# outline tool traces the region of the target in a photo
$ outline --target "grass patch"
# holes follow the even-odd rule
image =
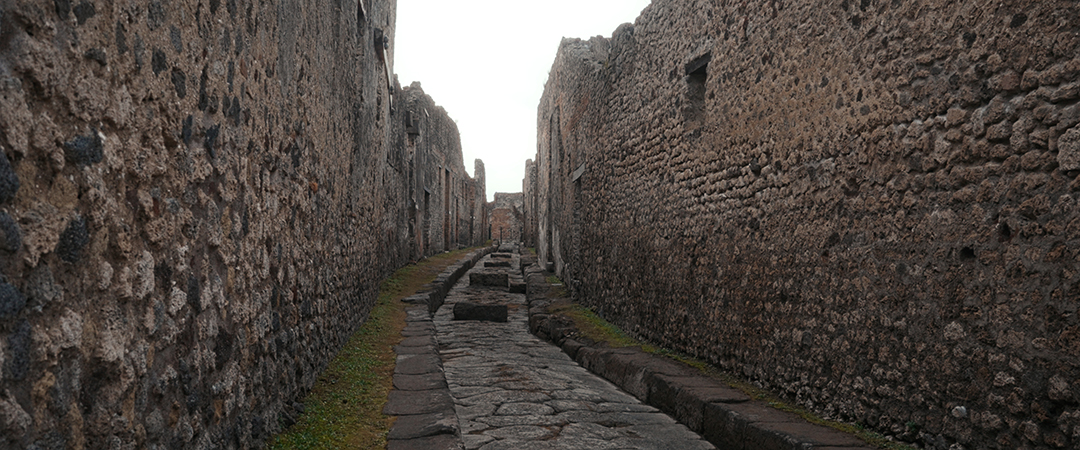
[[[382,449],[386,447],[388,433],[394,419],[381,413],[392,385],[392,378],[396,356],[391,348],[402,340],[400,332],[405,325],[405,306],[402,299],[415,293],[445,269],[476,248],[472,248],[439,254],[397,270],[393,275],[382,282],[377,301],[367,320],[340,351],[317,380],[308,397],[304,399],[305,411],[293,426],[273,438],[268,448],[275,450],[340,449]]]
[[[824,419],[801,407],[784,402],[778,395],[754,385],[717,368],[702,360],[668,349],[658,347],[641,342],[628,335],[616,326],[608,322],[590,309],[578,304],[567,301],[554,304],[548,309],[551,313],[563,315],[571,319],[582,336],[597,342],[603,342],[612,347],[637,347],[645,352],[664,356],[681,362],[698,369],[705,374],[745,393],[753,399],[760,400],[777,409],[796,414],[810,422],[832,428],[855,435],[870,444],[879,448],[891,450],[917,450],[913,447],[890,440],[882,435],[865,429],[861,426]],[[558,277],[548,276],[548,284],[554,284],[552,279],[558,281]]]

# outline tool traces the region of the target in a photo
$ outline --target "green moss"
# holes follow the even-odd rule
[[[400,330],[405,326],[404,304],[400,300],[413,294],[422,286],[434,280],[436,276],[474,248],[439,254],[418,263],[401,268],[381,284],[377,302],[367,319],[320,376],[308,397],[304,399],[305,411],[292,427],[272,439],[269,448],[275,450],[298,449],[385,449],[388,433],[394,419],[381,413],[392,385],[392,378],[396,356],[391,348],[401,340]]]

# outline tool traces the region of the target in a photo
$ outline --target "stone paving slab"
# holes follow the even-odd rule
[[[394,389],[390,393],[383,414],[398,416],[388,435],[388,450],[457,450],[465,448],[460,433],[459,424],[443,371],[441,358],[438,353],[434,336],[436,329],[431,319],[431,312],[438,308],[454,283],[483,256],[495,249],[487,248],[471,253],[439,274],[433,282],[426,285],[416,294],[406,298],[405,302],[415,305],[406,308],[406,325],[401,333],[403,340],[394,348],[397,358],[393,382]]]
[[[478,286],[487,282],[485,277],[466,276],[447,293],[444,304],[433,317],[442,365],[457,414],[463,443],[466,449],[700,449],[715,448],[683,425],[578,365],[560,349],[530,334],[525,294],[510,292],[501,282],[499,287]],[[507,322],[454,321],[454,304],[475,301],[507,305]],[[524,285],[520,270],[520,258],[515,254],[508,254],[498,259],[510,263],[507,268],[477,266],[483,274],[503,269],[508,280]]]
[[[457,433],[458,427],[456,414],[451,410],[434,413],[418,415],[407,415],[398,417],[388,436],[388,439],[397,440],[413,439],[446,434],[453,435]]]
[[[434,436],[413,439],[399,440],[388,440],[387,450],[459,450],[464,448],[461,440],[459,436],[448,434],[443,434]]]
[[[416,375],[396,374],[393,379],[393,385],[395,389],[403,391],[417,391],[439,389],[448,389],[445,377],[442,373],[430,373],[428,374]]]
[[[426,354],[399,354],[396,361],[395,374],[412,375],[417,375],[433,373],[439,373],[442,371],[441,362],[437,355]]]
[[[442,413],[453,411],[453,402],[449,394],[440,388],[435,390],[411,391],[392,390],[389,394],[387,403],[383,410],[384,414],[400,416]]]

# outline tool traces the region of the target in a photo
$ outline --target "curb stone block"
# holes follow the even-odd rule
[[[531,332],[535,334],[542,329],[543,325],[549,318],[549,316],[545,314],[533,314],[533,312],[530,308],[529,327]]]
[[[603,376],[636,397],[644,400],[648,398],[649,389],[646,383],[648,358],[641,355],[618,350],[611,350],[601,357]]]
[[[413,304],[426,305],[430,300],[430,295],[425,293],[421,294],[415,294],[406,298],[401,301],[408,304]]]
[[[795,415],[757,404],[720,404],[712,403],[705,405],[703,420],[703,437],[719,448],[738,450],[778,449],[797,448],[784,445],[782,438],[771,432],[766,432],[760,428],[763,423],[792,423],[803,420]]]
[[[573,339],[565,339],[561,347],[564,352],[573,360],[576,360],[576,356],[578,351],[585,345]]]
[[[806,443],[811,443],[814,448],[822,446],[845,447],[849,448],[854,446],[865,447],[865,442],[851,435],[825,427],[816,425],[803,421],[797,422],[779,422],[758,424],[757,428],[765,432],[773,432],[777,441],[793,444],[790,448],[794,449],[807,447]]]
[[[721,386],[718,382],[702,377],[677,377],[661,374],[653,374],[647,377],[649,403],[674,417],[694,431],[702,433],[705,405],[711,403],[732,403],[750,401],[749,396],[737,390]]]

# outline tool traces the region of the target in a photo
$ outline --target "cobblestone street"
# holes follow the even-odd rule
[[[563,448],[568,449],[709,449],[714,447],[674,420],[579,366],[558,348],[533,336],[527,329],[528,313],[525,294],[509,293],[507,289],[470,285],[470,276],[466,275],[455,285],[434,317],[438,346],[466,449],[499,449]],[[454,319],[454,306],[460,302],[508,305],[508,317],[505,323]],[[519,258],[513,254],[510,266],[497,270],[508,272],[511,280],[520,279]],[[483,266],[494,258],[489,254],[470,273],[496,271]]]

